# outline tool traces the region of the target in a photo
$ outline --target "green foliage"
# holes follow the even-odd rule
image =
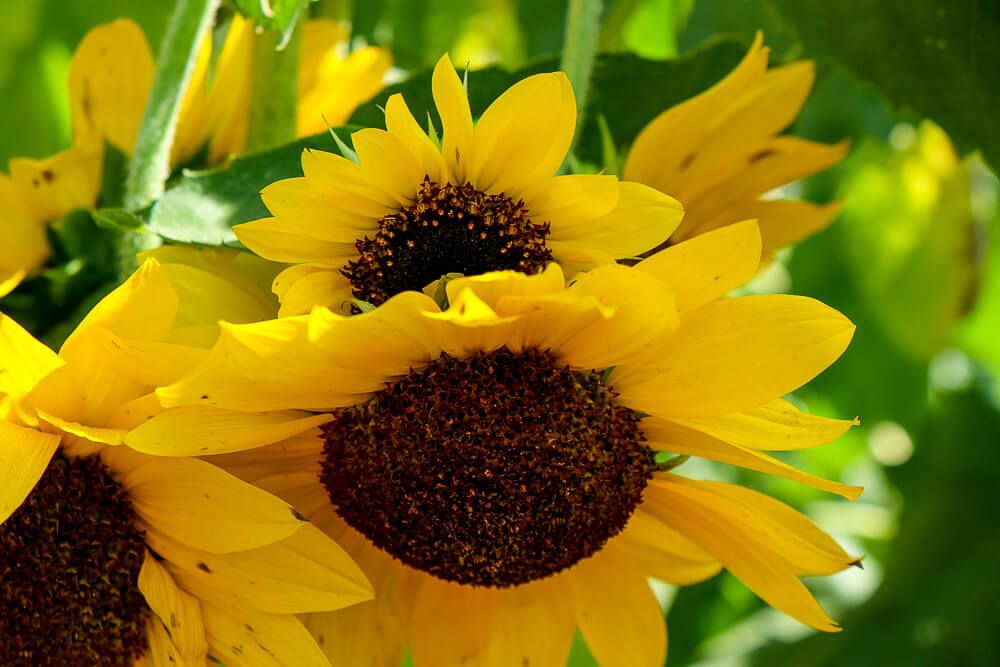
[[[925,0],[918,2],[895,0],[874,3],[863,0],[805,3],[800,0],[771,0],[788,22],[794,25],[806,52],[811,57],[835,60],[847,67],[858,77],[876,84],[895,103],[936,121],[953,137],[964,152],[979,147],[993,167],[1000,165],[1000,130],[989,119],[1000,106],[1000,41],[996,38],[1000,25],[1000,6],[990,0]]]
[[[926,362],[949,342],[957,322],[972,301],[978,275],[976,267],[976,230],[970,204],[970,161],[959,163],[945,134],[927,122],[916,131],[912,146],[901,152],[871,144],[856,152],[855,159],[865,163],[842,182],[848,196],[839,228],[845,256],[852,265],[851,275],[880,325],[903,352]]]
[[[319,134],[270,151],[236,159],[225,169],[185,173],[153,208],[150,216],[149,229],[170,241],[208,245],[235,245],[237,241],[231,229],[233,225],[269,216],[259,197],[260,189],[276,180],[301,175],[300,158],[303,149],[312,148],[333,152],[339,152],[333,138],[328,134]]]
[[[184,94],[193,72],[195,58],[203,37],[210,28],[219,0],[178,0],[167,27],[164,46],[156,63],[156,76],[149,96],[125,182],[124,200],[126,208],[134,210],[147,207],[162,194],[170,171],[170,158],[175,127],[177,123]]]
[[[253,21],[256,25],[283,33],[288,30],[303,9],[309,4],[310,0],[231,0],[240,12],[240,13]]]

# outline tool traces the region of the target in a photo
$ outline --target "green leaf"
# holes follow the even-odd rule
[[[868,310],[895,344],[917,361],[927,361],[951,341],[955,327],[973,299],[978,279],[976,267],[976,232],[970,202],[970,161],[960,162],[943,131],[927,121],[916,132],[910,147],[895,151],[881,145],[866,145],[853,159],[860,166],[844,179],[845,207],[837,230],[843,242],[842,249]]]
[[[964,152],[979,147],[994,169],[1000,168],[1000,128],[991,120],[1000,106],[1000,41],[997,36],[1000,17],[996,3],[989,0],[925,0],[920,2],[849,0],[835,2],[807,3],[800,0],[771,0],[788,22],[794,25],[804,46],[804,56],[830,59],[841,63],[861,79],[875,84],[895,103],[932,119],[944,128]]]
[[[271,29],[283,33],[290,27],[302,9],[308,4],[310,0],[234,0],[234,4],[241,14],[250,19],[258,26]]]
[[[121,231],[131,231],[141,228],[145,223],[140,217],[121,208],[104,208],[91,211],[91,217],[97,226],[106,229]]]
[[[161,195],[170,171],[170,154],[182,99],[193,72],[196,55],[201,43],[201,38],[210,28],[219,0],[178,0],[170,20],[156,64],[156,75],[146,106],[126,180],[124,202],[126,208],[136,210],[145,208]]]
[[[186,172],[152,209],[148,229],[174,242],[208,245],[238,245],[237,240],[231,229],[233,225],[269,216],[259,196],[260,190],[274,181],[301,175],[301,154],[304,149],[311,148],[338,153],[337,145],[329,133],[321,133],[272,150],[235,159],[224,169]]]

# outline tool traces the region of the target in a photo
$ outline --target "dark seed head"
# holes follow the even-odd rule
[[[403,563],[449,581],[482,586],[507,587],[546,577],[592,555],[623,528],[639,502],[654,467],[639,426],[639,418],[629,409],[619,406],[598,373],[580,374],[560,365],[551,353],[536,350],[518,353],[504,349],[461,359],[443,355],[429,366],[387,386],[365,404],[337,411],[335,420],[324,427],[325,442],[322,480],[336,509],[346,522]]]
[[[545,267],[553,256],[545,242],[549,232],[549,223],[537,224],[532,222],[524,205],[501,194],[488,195],[470,185],[439,184],[425,177],[415,204],[381,219],[374,237],[356,241],[359,258],[348,263],[341,272],[351,281],[355,298],[377,305],[402,291],[423,289],[426,285],[450,273],[473,275],[499,270],[513,270],[534,274]]]
[[[0,664],[9,667],[84,665],[130,666],[147,649],[146,626],[149,610],[137,582],[145,552],[144,537],[127,493],[112,477],[97,457],[69,459],[57,453],[37,485],[17,511],[0,526]]]

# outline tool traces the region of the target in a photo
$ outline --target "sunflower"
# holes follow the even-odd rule
[[[392,95],[385,106],[386,130],[368,127],[351,135],[357,160],[309,148],[302,154],[303,177],[280,180],[264,189],[261,196],[273,216],[234,227],[242,243],[266,259],[293,264],[274,282],[284,316],[305,313],[316,303],[347,313],[361,302],[378,305],[404,290],[423,290],[444,277],[510,269],[533,274],[555,260],[567,275],[644,252],[663,242],[678,225],[683,211],[675,200],[648,187],[606,175],[556,175],[573,140],[577,116],[573,90],[562,72],[534,75],[515,84],[497,99],[474,126],[467,93],[447,55],[440,59],[433,72],[432,93],[444,129],[440,141],[424,132],[399,94]]]
[[[0,297],[13,289],[26,276],[42,266],[50,254],[44,226],[75,209],[93,207],[99,199],[106,142],[128,156],[132,154],[156,67],[142,28],[129,19],[120,19],[91,29],[74,52],[68,75],[74,141],[72,147],[44,159],[16,158],[10,161],[10,177],[0,174],[0,203],[8,213],[6,225],[0,226]],[[252,25],[237,15],[232,20],[214,65],[211,35],[203,41],[182,106],[171,158],[173,166],[189,162],[207,145],[207,160],[213,165],[245,150],[252,68]],[[341,48],[348,36],[343,28],[330,20],[315,20],[304,23],[299,78],[299,136],[321,131],[325,122],[343,124],[357,106],[377,93],[392,60],[386,50],[367,46],[343,56]]]
[[[685,219],[670,238],[674,243],[741,220],[756,219],[760,226],[765,257],[770,257],[776,249],[798,241],[826,227],[840,211],[840,204],[821,206],[807,202],[763,197],[769,191],[827,168],[839,161],[847,152],[848,142],[827,145],[779,134],[795,120],[814,81],[814,64],[809,60],[767,70],[769,49],[762,46],[763,35],[758,32],[752,45],[740,64],[714,87],[661,113],[640,132],[627,156],[623,172],[626,179],[646,184],[680,199],[686,209]]]
[[[820,631],[837,629],[798,577],[831,574],[858,562],[808,519],[780,502],[738,485],[688,479],[672,471],[684,457],[698,456],[802,482],[853,499],[862,489],[813,477],[765,453],[818,446],[838,438],[853,423],[810,416],[779,397],[808,381],[843,353],[854,328],[840,313],[803,296],[772,295],[719,299],[757,271],[761,245],[755,222],[725,227],[672,247],[630,268],[610,263],[580,275],[567,287],[562,268],[553,262],[535,276],[508,270],[449,281],[447,310],[423,292],[405,291],[368,312],[348,317],[318,306],[310,314],[242,325],[225,325],[216,346],[191,374],[156,391],[166,410],[123,436],[129,446],[154,455],[204,455],[238,476],[287,499],[349,551],[376,587],[376,600],[348,610],[307,616],[306,622],[333,662],[393,665],[407,645],[417,666],[564,664],[576,627],[601,665],[661,665],[666,652],[666,630],[647,576],[682,585],[708,578],[725,567],[771,605]],[[319,428],[299,411],[323,420]]]
[[[101,137],[128,155],[132,153],[155,70],[152,53],[140,27],[129,19],[120,19],[90,30],[75,54],[70,76],[74,131]],[[245,150],[252,72],[253,25],[237,14],[230,22],[220,49],[214,54],[211,34],[205,38],[196,58],[192,78],[182,102],[180,117],[172,150],[172,162],[180,165],[192,159],[208,143],[208,161],[214,165]],[[300,136],[324,130],[324,120],[337,125],[346,121],[355,108],[381,90],[383,77],[392,63],[386,50],[367,46],[343,56],[341,49],[350,35],[333,20],[312,20],[303,25],[299,79],[299,118],[297,130]]]
[[[94,309],[56,355],[6,316],[0,315],[0,522],[0,665],[207,665],[209,656],[228,665],[325,665],[329,662],[294,614],[339,608],[372,598],[372,587],[349,556],[287,503],[204,461],[191,458],[163,459],[137,453],[121,445],[123,433],[157,409],[151,386],[169,379],[197,360],[197,348],[169,342],[176,334],[187,339],[202,320],[199,303],[186,310],[170,280],[197,274],[200,257],[187,264],[160,265],[153,259]],[[234,287],[216,298],[238,303],[242,288]]]

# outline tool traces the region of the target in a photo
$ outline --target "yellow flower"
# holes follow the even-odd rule
[[[680,199],[686,209],[685,219],[670,238],[674,243],[746,219],[758,219],[766,258],[778,248],[796,242],[826,227],[839,212],[839,204],[821,206],[801,201],[762,198],[768,191],[822,170],[838,162],[847,152],[847,142],[828,146],[779,133],[796,119],[814,80],[814,66],[810,60],[767,70],[769,50],[762,46],[762,33],[758,33],[748,53],[735,69],[711,89],[660,114],[641,131],[627,157],[624,168],[624,178],[646,184]]]
[[[310,615],[306,622],[333,661],[345,664],[392,664],[408,644],[416,666],[564,664],[576,627],[601,665],[632,667],[663,664],[667,640],[661,610],[646,581],[649,576],[682,585],[708,578],[725,566],[768,603],[816,629],[837,630],[798,577],[831,574],[857,562],[808,519],[782,503],[740,486],[688,479],[669,472],[657,452],[701,457],[784,477],[854,499],[862,489],[817,478],[783,463],[765,452],[815,447],[838,438],[853,423],[810,416],[780,397],[807,382],[843,353],[854,327],[840,313],[806,297],[779,295],[718,298],[756,273],[761,247],[756,223],[745,221],[678,244],[631,268],[610,264],[579,275],[568,287],[557,263],[532,276],[510,270],[448,282],[446,311],[423,292],[406,291],[368,313],[345,317],[318,306],[310,314],[245,325],[225,325],[215,348],[191,374],[156,392],[167,410],[124,436],[137,450],[166,455],[215,454],[210,460],[293,503],[350,552],[376,587],[376,601],[335,613]]]
[[[204,667],[208,655],[228,665],[327,665],[326,658],[295,615],[310,611],[333,610],[372,598],[371,585],[349,556],[287,503],[204,461],[192,458],[159,459],[122,447],[123,434],[160,409],[151,388],[178,376],[200,359],[199,349],[171,341],[188,339],[204,325],[205,303],[184,303],[187,278],[206,284],[212,274],[198,267],[203,259],[193,256],[191,262],[160,265],[153,259],[94,309],[56,355],[7,317],[0,314],[0,594],[0,663],[14,667],[41,664],[184,665]],[[246,288],[238,285],[216,294],[222,312],[232,315],[247,310]],[[216,255],[224,270],[219,279],[239,261]]]
[[[68,72],[74,142],[71,148],[44,159],[17,158],[10,161],[10,179],[0,173],[0,202],[9,213],[8,223],[0,227],[0,297],[10,291],[27,275],[41,267],[50,255],[44,226],[74,209],[95,206],[100,193],[105,141],[131,157],[154,74],[155,62],[142,30],[132,20],[120,19],[90,30],[75,51]],[[252,70],[252,25],[237,15],[231,24],[211,76],[212,40],[207,36],[199,52],[192,79],[182,103],[181,113],[172,151],[172,164],[179,165],[191,160],[207,143],[209,163],[217,164],[245,149]],[[299,136],[322,131],[325,119],[334,126],[345,122],[356,107],[377,93],[392,62],[387,51],[371,47],[359,49],[345,56],[337,49],[349,36],[334,21],[318,20],[304,24],[299,82]]]
[[[317,303],[348,313],[353,299],[378,305],[403,290],[420,290],[451,274],[473,275],[495,270],[539,271],[554,260],[567,275],[644,252],[663,242],[678,225],[683,212],[675,200],[647,187],[603,175],[555,175],[570,148],[578,114],[568,78],[561,72],[532,76],[512,86],[487,109],[475,126],[464,86],[446,54],[437,64],[432,79],[433,96],[444,128],[440,144],[421,129],[401,95],[392,95],[385,108],[386,130],[366,128],[351,135],[358,162],[327,152],[306,149],[301,158],[304,177],[281,180],[263,189],[262,198],[274,216],[234,227],[244,245],[269,260],[295,264],[279,276],[274,287],[282,302],[281,315],[301,314]]]
[[[139,26],[130,20],[120,19],[90,31],[73,58],[79,72],[75,79],[71,73],[71,90],[75,80],[84,94],[74,97],[74,125],[95,132],[127,154],[131,155],[155,69],[152,53]],[[214,64],[211,35],[205,38],[196,60],[193,75],[184,98],[172,154],[174,165],[189,161],[205,144],[209,144],[209,162],[215,164],[245,150],[253,69],[252,56],[253,25],[238,15],[233,18]],[[383,78],[392,63],[386,50],[368,46],[343,56],[339,49],[350,35],[333,21],[315,20],[304,23],[299,78],[299,136],[324,130],[324,118],[334,126],[345,122],[356,107],[380,91]]]
[[[14,289],[27,274],[42,265],[49,256],[49,248],[45,232],[44,224],[40,221],[21,191],[8,176],[0,173],[0,207],[4,212],[4,221],[0,228],[0,299]]]

